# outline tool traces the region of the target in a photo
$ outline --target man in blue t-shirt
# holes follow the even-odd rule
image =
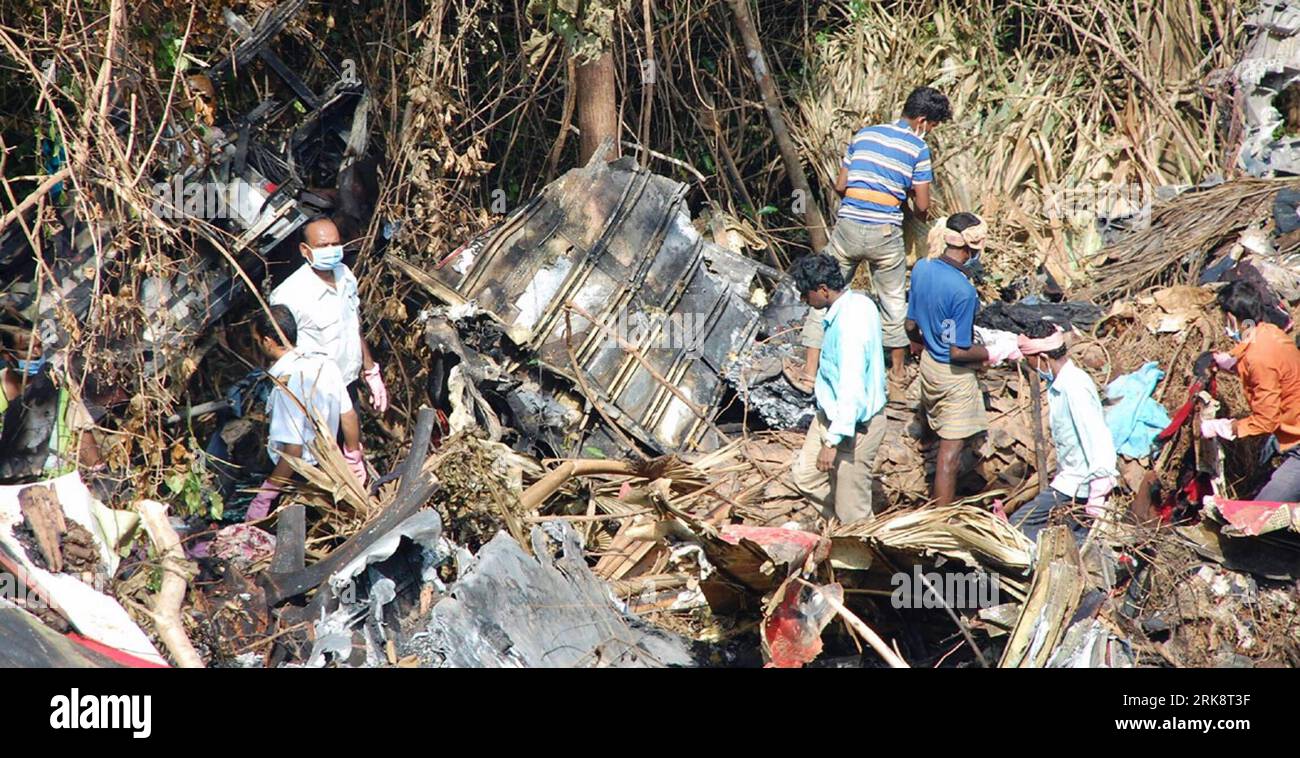
[[[850,285],[859,263],[866,262],[870,270],[873,298],[877,301],[881,315],[884,348],[890,353],[890,377],[896,383],[901,383],[907,355],[908,340],[903,325],[906,309],[906,254],[903,241],[903,204],[910,195],[913,215],[924,222],[930,205],[930,184],[933,178],[930,150],[924,138],[939,123],[949,120],[952,114],[947,97],[930,87],[919,87],[908,96],[903,109],[903,118],[891,123],[864,127],[855,134],[843,158],[835,189],[843,198],[826,252],[837,261],[846,285]],[[802,369],[793,363],[786,366],[786,377],[794,387],[811,393],[823,339],[823,309],[814,309],[806,319],[801,340],[807,354]]]
[[[913,268],[906,324],[907,333],[912,342],[924,344],[919,373],[922,408],[929,426],[940,438],[933,497],[941,507],[954,499],[958,464],[964,441],[988,429],[983,397],[976,373],[977,367],[991,360],[989,349],[974,343],[974,320],[979,304],[977,293],[967,274],[968,267],[977,261],[987,233],[986,225],[974,214],[963,212],[949,217],[943,229],[946,247],[942,256],[918,261]]]

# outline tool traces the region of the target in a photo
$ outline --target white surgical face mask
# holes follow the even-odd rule
[[[343,246],[339,244],[311,248],[312,258],[311,266],[317,270],[325,271],[332,270],[338,266],[342,261],[343,257]]]

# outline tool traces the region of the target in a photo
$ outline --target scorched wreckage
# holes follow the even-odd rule
[[[451,3],[424,3],[417,24],[386,21],[384,0],[327,8],[297,0],[194,4],[192,19],[111,0],[89,17],[0,25],[1,94],[32,111],[4,122],[0,246],[0,665],[91,667],[938,667],[1293,666],[1299,664],[1300,358],[1292,316],[1300,299],[1300,190],[1295,163],[1299,6],[1275,0],[1216,19],[1222,45],[1194,25],[1169,38],[1170,54],[1126,61],[1143,94],[1103,77],[1089,85],[1098,101],[1068,139],[1039,107],[1099,68],[1097,42],[1059,9],[1026,19],[944,20],[942,3],[921,3],[929,27],[888,2],[847,14],[803,8],[800,30],[740,2],[705,2],[706,32],[663,3],[665,16],[515,3],[480,19]],[[982,24],[1002,30],[988,57],[913,60],[904,47],[877,48],[883,27],[920,49],[961,49]],[[644,24],[703,36],[698,51],[646,30],[643,67],[610,54]],[[67,722],[147,714],[72,693]],[[1088,181],[1123,189],[1083,208],[1049,193]],[[1126,25],[1194,22],[1103,2]],[[815,45],[774,45],[815,27]],[[1176,83],[1204,79],[1195,98]],[[1049,57],[1033,39],[1061,41]]]

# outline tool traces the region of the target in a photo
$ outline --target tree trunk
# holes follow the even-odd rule
[[[748,0],[728,0],[740,30],[752,71],[757,81],[769,122],[780,151],[787,174],[797,194],[801,194],[804,217],[814,252],[818,252],[828,244],[825,225],[784,118],[779,94],[769,71],[757,32],[748,5]]]
[[[605,138],[613,139],[613,150],[608,156],[611,161],[620,156],[618,111],[616,97],[614,60],[611,53],[607,50],[594,60],[576,67],[576,81],[577,120],[580,133],[580,149],[579,164],[585,166]]]

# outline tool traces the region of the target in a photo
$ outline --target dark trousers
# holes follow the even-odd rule
[[[1010,520],[1016,526],[1032,541],[1036,542],[1039,532],[1048,525],[1054,514],[1071,529],[1077,543],[1081,543],[1088,533],[1088,527],[1078,520],[1086,501],[1082,498],[1070,498],[1048,486],[1042,492],[1011,515]]]
[[[1281,464],[1275,470],[1267,483],[1254,498],[1261,501],[1294,502],[1300,499],[1300,449],[1294,449],[1284,454]]]

